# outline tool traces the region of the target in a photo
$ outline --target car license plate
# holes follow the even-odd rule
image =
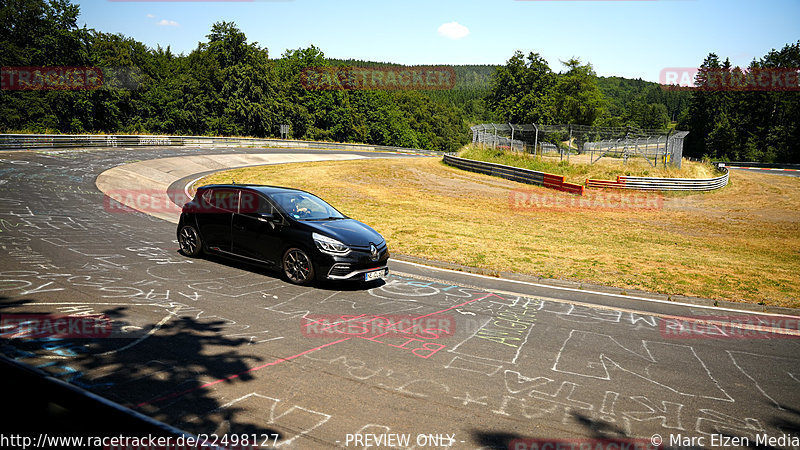
[[[377,279],[381,279],[388,275],[388,269],[381,269],[379,270],[373,271],[365,273],[365,281],[372,281]]]

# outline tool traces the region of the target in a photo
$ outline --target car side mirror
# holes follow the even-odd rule
[[[276,219],[277,219],[275,215],[270,213],[260,213],[256,215],[257,219],[258,220],[264,222],[268,222],[272,223],[276,221]]]

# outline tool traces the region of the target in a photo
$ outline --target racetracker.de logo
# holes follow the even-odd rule
[[[585,209],[592,210],[655,210],[663,208],[664,199],[663,195],[653,192],[625,191],[590,191],[582,196],[567,195],[562,193],[517,189],[509,192],[509,207],[515,211],[560,211]]]
[[[660,72],[659,81],[663,89],[668,90],[730,91],[800,91],[800,68],[754,68],[750,69],[728,68],[665,68]]]
[[[138,211],[149,213],[180,213],[183,205],[192,198],[187,197],[186,192],[178,190],[167,192],[155,189],[151,190],[129,190],[122,189],[108,191],[104,197],[104,210],[111,213],[126,213]]]
[[[185,212],[198,213],[226,213],[234,211],[243,214],[258,212],[261,204],[257,195],[251,192],[239,192],[233,189],[226,190],[222,189],[216,190],[214,196],[186,205],[192,199],[184,190],[174,190],[164,191],[156,189],[147,190],[120,189],[106,191],[104,198],[104,210],[111,213],[129,213],[138,211],[152,214],[161,213],[178,214],[182,212],[185,204]]]
[[[25,338],[30,339],[53,338],[106,338],[111,336],[112,330],[112,321],[109,317],[100,314],[86,315],[21,314],[3,314],[0,318],[0,338]]]
[[[395,336],[404,337],[413,336],[423,339],[435,339],[451,336],[455,333],[455,320],[453,316],[440,314],[426,317],[417,317],[410,315],[386,315],[378,316],[365,314],[357,315],[322,314],[307,314],[301,321],[301,333],[305,337],[340,338],[344,336],[353,336],[365,338],[373,338],[387,336]]]
[[[455,85],[455,72],[452,67],[440,66],[409,66],[367,67],[334,66],[332,67],[305,67],[301,73],[301,82],[304,88],[311,91],[324,90],[449,90]]]
[[[662,337],[673,339],[765,339],[796,338],[800,337],[800,318],[773,316],[739,315],[730,315],[728,316],[705,316],[677,317],[661,319],[659,328]]]
[[[0,89],[5,90],[97,90],[103,85],[103,73],[101,69],[96,67],[71,67],[1,67],[0,72]]]

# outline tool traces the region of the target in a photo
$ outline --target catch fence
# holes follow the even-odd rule
[[[683,142],[688,132],[671,130],[650,130],[631,127],[596,127],[569,124],[561,125],[519,124],[490,124],[471,126],[473,144],[480,144],[508,150],[529,153],[540,156],[557,156],[561,159],[570,159],[570,155],[583,155],[582,160],[592,164],[603,158],[618,158],[624,165],[632,158],[641,158],[652,166],[674,166],[680,168],[683,154]]]

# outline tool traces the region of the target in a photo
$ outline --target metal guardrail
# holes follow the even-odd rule
[[[708,191],[718,189],[727,185],[729,180],[729,172],[727,168],[723,166],[718,166],[718,170],[724,173],[721,176],[709,179],[660,178],[623,176],[618,176],[616,181],[587,179],[585,187],[602,188],[631,189],[640,190],[675,191]]]
[[[116,147],[161,146],[208,145],[217,146],[256,146],[313,149],[334,149],[364,151],[380,151],[403,152],[428,155],[441,155],[443,152],[391,146],[313,141],[289,140],[262,138],[216,137],[204,136],[162,136],[140,135],[48,135],[26,134],[0,134],[0,151],[4,150],[85,147]]]
[[[537,185],[581,195],[584,193],[584,186],[572,183],[563,182],[565,177],[536,171],[493,163],[473,160],[458,157],[453,153],[444,154],[443,160],[445,164],[465,170],[499,177],[518,182]],[[728,184],[729,171],[722,165],[717,169],[723,172],[721,176],[709,179],[655,178],[647,177],[618,176],[616,181],[604,180],[586,180],[586,187],[644,190],[676,191],[705,191],[718,189]]]
[[[183,139],[179,137],[165,136],[123,135],[44,135],[22,134],[0,134],[0,150],[13,149],[63,148],[68,147],[117,147],[140,146],[169,146],[184,145]]]
[[[718,166],[721,164],[728,167],[740,167],[763,168],[769,168],[792,169],[800,169],[800,164],[776,163],[745,162],[714,162],[714,164]]]
[[[493,163],[467,159],[455,156],[455,153],[448,153],[443,156],[443,162],[448,165],[464,170],[498,177],[522,183],[532,184],[575,194],[582,195],[584,190],[584,186],[565,182],[563,176],[556,175],[532,170]]]

